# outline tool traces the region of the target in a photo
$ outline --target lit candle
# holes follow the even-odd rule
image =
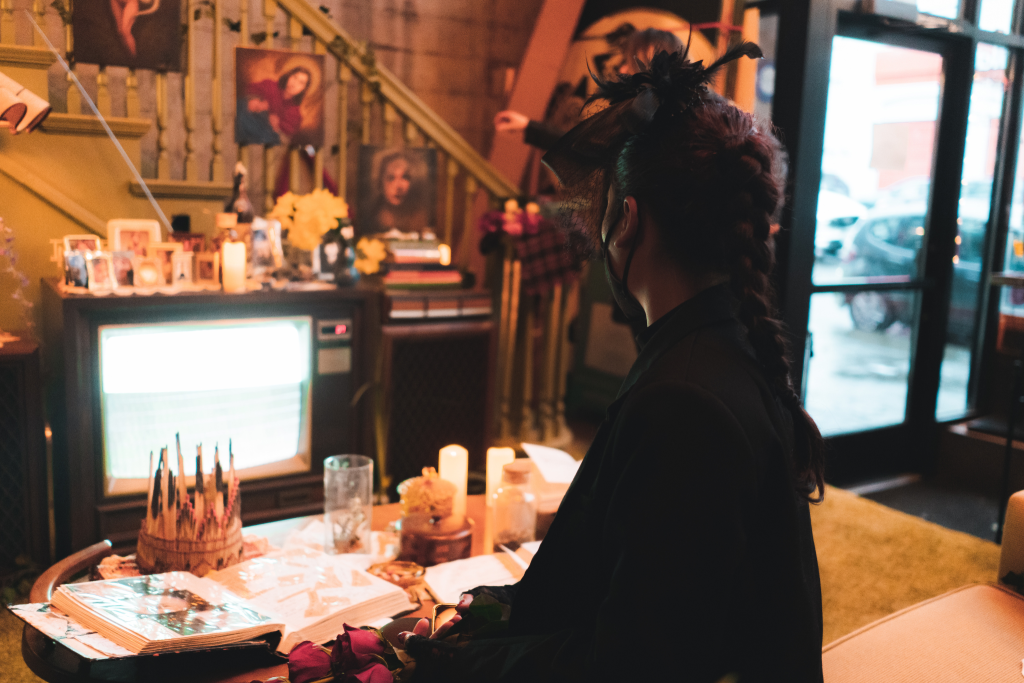
[[[453,506],[453,516],[464,516],[466,512],[466,505],[468,470],[468,450],[461,446],[452,444],[444,447],[439,451],[439,475],[441,479],[448,481],[456,487],[456,491]]]
[[[511,448],[499,448],[493,447],[487,449],[486,482],[486,502],[487,506],[491,506],[493,502],[492,497],[493,493],[500,484],[502,476],[502,468],[515,460],[515,451]]]
[[[222,283],[224,292],[246,292],[245,279],[246,253],[245,243],[239,242],[225,242],[222,247],[221,261],[222,265]]]

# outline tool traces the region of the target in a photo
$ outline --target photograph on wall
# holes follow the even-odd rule
[[[358,201],[355,224],[360,234],[386,234],[390,237],[418,239],[430,237],[435,230],[436,222],[435,210],[437,159],[436,150],[428,148],[387,148],[365,145],[360,148]]]
[[[182,37],[180,0],[74,0],[72,12],[73,53],[76,62],[106,66],[118,66],[176,72],[181,70]]]
[[[320,55],[257,48],[237,47],[236,52],[236,100],[235,139],[238,144],[305,146],[322,147],[324,138],[324,57]]]

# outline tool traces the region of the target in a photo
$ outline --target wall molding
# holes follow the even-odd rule
[[[41,125],[39,129],[48,134],[65,135],[80,135],[106,137],[107,133],[97,117],[79,114],[51,113]],[[152,127],[151,119],[136,118],[106,117],[106,121],[112,131],[118,138],[139,139]]]
[[[147,185],[154,197],[163,198],[207,200],[216,199],[227,199],[232,195],[234,183],[186,181],[158,179],[145,179]],[[139,183],[131,180],[128,187],[130,193],[136,197],[146,197],[145,193]]]
[[[107,235],[106,222],[50,184],[24,166],[0,154],[0,172],[52,207],[56,209],[88,231],[105,238]]]
[[[0,44],[0,64],[12,67],[47,69],[56,62],[56,58],[48,49],[25,46],[5,44]]]

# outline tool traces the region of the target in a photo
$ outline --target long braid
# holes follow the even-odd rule
[[[821,502],[824,492],[823,440],[817,427],[803,407],[791,380],[787,340],[782,323],[775,317],[774,296],[770,275],[775,262],[771,223],[783,200],[780,145],[773,135],[757,128],[752,117],[723,101],[711,97],[685,115],[685,125],[676,124],[627,141],[619,158],[614,178],[622,195],[640,196],[656,216],[663,240],[676,258],[694,269],[705,268],[730,274],[730,285],[739,303],[738,317],[747,329],[749,341],[773,391],[793,416],[794,432],[793,478],[796,491],[810,502]]]

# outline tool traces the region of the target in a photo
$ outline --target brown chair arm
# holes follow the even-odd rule
[[[104,540],[77,552],[58,562],[45,571],[33,584],[30,594],[31,603],[42,603],[49,602],[56,587],[66,582],[76,574],[98,563],[104,558],[113,554],[112,545],[109,540]]]

